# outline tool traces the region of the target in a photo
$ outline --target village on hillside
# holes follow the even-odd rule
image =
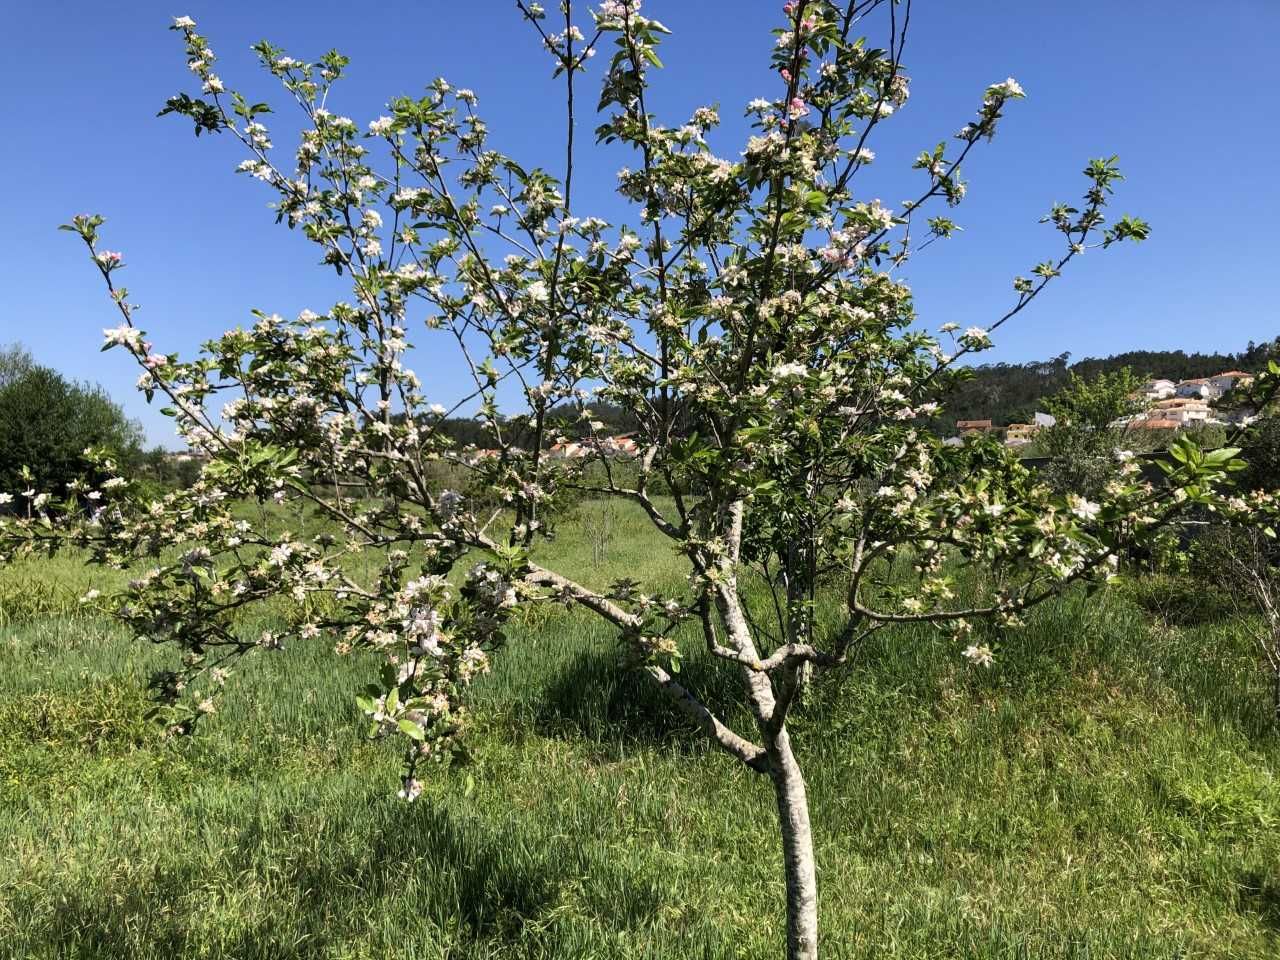
[[[1113,426],[1159,434],[1209,425],[1235,426],[1251,424],[1256,418],[1256,411],[1244,405],[1223,405],[1218,402],[1236,388],[1252,383],[1253,375],[1238,369],[1206,377],[1178,381],[1162,378],[1149,379],[1142,384],[1138,397],[1145,406],[1139,412],[1113,421]],[[642,452],[632,432],[610,435],[604,423],[595,423],[591,436],[576,439],[560,436],[546,450],[551,460],[574,460],[601,456],[615,460],[638,459]],[[1019,448],[1029,447],[1042,430],[1055,424],[1054,415],[1037,411],[1028,422],[997,426],[992,418],[956,420],[957,434],[943,441],[949,445],[959,445],[968,436],[982,434],[999,436],[1008,447]],[[176,464],[201,463],[208,459],[207,453],[191,450],[165,452],[165,459]],[[466,459],[473,463],[501,455],[497,449],[466,448]]]
[[[1246,426],[1256,418],[1256,411],[1246,406],[1223,407],[1213,405],[1236,388],[1253,382],[1253,375],[1242,370],[1228,370],[1213,376],[1177,381],[1158,378],[1144,382],[1139,396],[1145,405],[1138,413],[1115,420],[1111,426],[1158,432],[1182,430],[1213,424],[1225,426]],[[956,429],[959,434],[946,440],[952,444],[962,443],[964,437],[974,434],[1001,434],[1007,447],[1024,447],[1030,444],[1041,430],[1054,425],[1055,419],[1048,413],[1036,413],[1029,423],[1012,423],[1004,427],[996,427],[992,420],[956,420]]]

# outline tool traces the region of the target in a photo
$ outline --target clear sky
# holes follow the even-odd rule
[[[981,147],[968,171],[969,199],[954,214],[966,232],[925,252],[907,271],[927,324],[989,324],[1011,302],[1011,278],[1058,251],[1057,236],[1036,222],[1053,201],[1077,199],[1087,158],[1117,153],[1126,176],[1115,209],[1148,218],[1154,231],[1148,244],[1089,254],[999,337],[984,359],[1017,362],[1071,352],[1076,359],[1134,349],[1233,350],[1280,333],[1276,294],[1280,278],[1280,184],[1275,159],[1280,153],[1280,1],[1088,0],[916,0],[906,60],[913,98],[872,145],[879,156],[860,189],[892,206],[919,190],[921,174],[907,169],[918,151],[954,133],[974,113],[986,85],[1012,75],[1028,90],[1028,100],[1012,105],[993,145]],[[476,90],[495,145],[525,164],[559,168],[562,105],[547,56],[508,0],[396,4],[222,0],[108,3],[12,1],[5,5],[0,43],[0,174],[6,189],[0,232],[0,343],[21,340],[45,364],[106,386],[146,425],[151,441],[172,445],[171,427],[131,389],[137,372],[121,352],[98,353],[102,328],[118,323],[78,240],[55,229],[77,211],[107,215],[105,246],[126,253],[125,282],[158,349],[188,354],[204,339],[250,318],[250,307],[287,315],[308,307],[320,311],[345,292],[314,265],[316,248],[272,222],[266,187],[231,171],[242,157],[228,136],[194,138],[188,121],[154,116],[168,95],[193,88],[177,34],[166,31],[172,15],[192,15],[220,55],[219,71],[227,85],[286,106],[247,48],[263,37],[308,60],[335,46],[352,58],[350,77],[329,105],[365,124],[394,94],[417,94],[434,75]],[[698,104],[719,103],[727,123],[712,147],[727,157],[741,149],[741,106],[754,97],[778,95],[766,61],[781,3],[746,0],[649,0],[644,11],[672,27],[651,105],[667,122],[680,123]],[[620,152],[585,150],[574,212],[619,218],[613,173],[635,159]],[[444,397],[457,381],[428,360],[414,366]],[[278,152],[294,145],[282,132],[275,135]]]

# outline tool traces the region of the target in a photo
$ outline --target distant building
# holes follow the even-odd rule
[[[1142,386],[1141,391],[1145,399],[1152,401],[1166,399],[1175,395],[1177,386],[1173,380],[1157,378],[1146,381]]]
[[[606,456],[625,458],[634,458],[639,456],[641,451],[639,445],[631,436],[623,435],[604,438],[599,443],[599,447]]]
[[[1056,425],[1056,418],[1050,414],[1042,412],[1036,412],[1031,420],[1033,424],[1040,427],[1051,427]]]
[[[1184,426],[1211,419],[1212,412],[1207,402],[1199,399],[1181,397],[1157,402],[1143,419],[1150,420],[1172,420]]]
[[[1137,429],[1153,431],[1175,431],[1181,428],[1182,424],[1176,420],[1164,418],[1147,418],[1132,421],[1129,425],[1131,429]]]
[[[601,455],[616,459],[629,459],[638,457],[640,453],[639,445],[632,437],[624,435],[599,438],[589,438],[582,441],[566,441],[553,444],[548,451],[550,457],[554,459],[576,459],[594,455]]]
[[[989,419],[981,420],[961,420],[957,421],[956,426],[961,435],[973,433],[988,433],[994,431],[993,421]]]
[[[1199,378],[1180,381],[1177,385],[1175,393],[1178,398],[1216,399],[1226,392],[1209,378]]]
[[[206,450],[189,448],[184,450],[168,450],[164,452],[163,457],[165,461],[175,464],[180,464],[192,462],[203,463],[210,461],[212,455]]]
[[[1008,425],[1005,432],[1007,445],[1018,446],[1029,444],[1043,427],[1034,423],[1026,424],[1016,423]]]
[[[572,459],[581,457],[586,455],[588,451],[586,446],[577,442],[564,441],[555,443],[550,447],[548,453],[551,458],[556,459]]]
[[[1242,371],[1235,370],[1223,372],[1207,379],[1222,395],[1240,385],[1246,384],[1254,380],[1252,375]]]

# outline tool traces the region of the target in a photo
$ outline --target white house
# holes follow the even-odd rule
[[[1031,443],[1041,428],[1034,424],[1009,424],[1005,430],[1005,445],[1010,446],[1025,446]]]
[[[1214,385],[1221,395],[1235,388],[1238,384],[1253,380],[1252,374],[1236,370],[1224,372],[1209,378],[1209,382]]]
[[[1146,381],[1141,388],[1145,398],[1150,401],[1162,400],[1174,396],[1178,387],[1173,380],[1157,378]]]
[[[1176,397],[1183,398],[1216,399],[1226,392],[1209,378],[1199,378],[1180,381],[1176,387]]]
[[[1208,421],[1212,415],[1208,403],[1201,399],[1189,398],[1174,398],[1157,402],[1149,413],[1147,419],[1159,419],[1175,421],[1184,426]]]

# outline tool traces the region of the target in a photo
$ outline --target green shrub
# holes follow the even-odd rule
[[[1164,573],[1152,573],[1135,577],[1125,584],[1123,591],[1130,599],[1149,614],[1172,626],[1195,626],[1224,620],[1236,614],[1236,606],[1230,594],[1221,587],[1198,577],[1180,576]]]
[[[1170,795],[1174,806],[1182,815],[1191,819],[1201,828],[1217,834],[1248,836],[1259,830],[1274,830],[1280,823],[1280,796],[1274,776],[1268,771],[1255,768],[1237,757],[1223,754],[1212,770],[1189,771],[1170,785]]]
[[[28,575],[0,578],[0,628],[47,618],[75,616],[80,607],[79,597],[69,585]]]

